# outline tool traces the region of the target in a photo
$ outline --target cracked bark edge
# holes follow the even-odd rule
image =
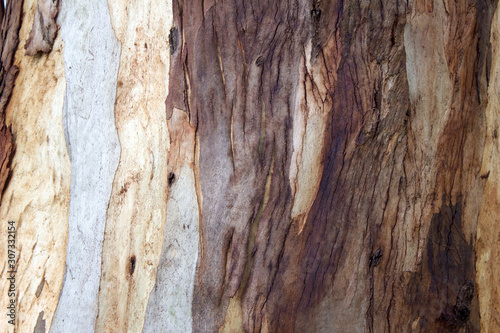
[[[39,52],[48,53],[52,50],[53,44],[58,32],[59,28],[58,24],[56,22],[62,1],[63,0],[38,0],[32,28],[25,46],[27,56],[34,56]]]

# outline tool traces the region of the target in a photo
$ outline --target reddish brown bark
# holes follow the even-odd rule
[[[479,174],[484,135],[484,113],[489,71],[489,26],[497,3],[477,0],[443,3],[447,25],[443,31],[447,69],[452,88],[449,116],[437,115],[444,121],[436,145],[437,168],[428,167],[436,158],[426,155],[426,139],[416,100],[410,99],[404,35],[407,24],[417,25],[420,15],[432,15],[437,10],[432,1],[284,1],[274,2],[238,1],[174,1],[174,27],[171,31],[171,74],[167,111],[169,117],[174,107],[187,111],[199,140],[199,179],[202,194],[201,229],[202,241],[193,304],[194,331],[215,331],[222,325],[229,300],[242,287],[243,328],[250,332],[324,332],[333,330],[382,332],[395,331],[479,331],[479,314],[475,282],[474,245],[477,216],[463,223],[462,207],[477,207],[476,195],[482,193],[484,179]],[[330,105],[322,154],[323,168],[319,188],[303,229],[290,217],[294,197],[289,184],[295,100],[298,89],[317,95],[327,92],[322,105]],[[255,219],[263,201],[266,180],[272,172],[270,198],[259,220]],[[252,241],[251,226],[258,222],[254,248],[247,254],[247,244]],[[408,255],[408,231],[416,245],[415,256]],[[314,73],[303,67],[309,52]],[[435,173],[433,185],[424,183],[428,173]],[[251,270],[247,281],[242,278],[245,266]],[[431,37],[429,48],[436,47]]]

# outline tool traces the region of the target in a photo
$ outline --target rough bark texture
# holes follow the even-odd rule
[[[63,1],[25,0],[22,12],[20,2],[8,1],[2,27],[0,107],[2,126],[0,132],[0,191],[12,169],[0,206],[0,220],[17,222],[17,318],[14,327],[1,320],[0,330],[11,332],[477,332],[500,331],[500,244],[499,137],[500,18],[496,1],[310,0],[259,1],[129,0]],[[8,287],[2,270],[0,293],[4,296]],[[1,296],[0,307],[5,309],[8,298]],[[6,239],[6,228],[0,229],[0,237]],[[14,141],[17,151],[9,162]],[[2,247],[0,259],[7,257]]]
[[[200,144],[198,169],[203,203],[200,214],[201,244],[193,302],[193,330],[215,331],[225,322],[239,320],[244,331],[398,331],[480,330],[475,277],[475,240],[480,198],[487,176],[480,177],[487,86],[490,21],[496,5],[479,1],[444,2],[368,1],[283,1],[278,3],[174,1],[174,25],[184,38],[173,55],[167,112],[177,107],[185,110],[196,127]],[[231,297],[238,296],[242,319],[226,314]],[[264,199],[266,178],[270,178],[269,198]]]
[[[7,8],[4,9],[3,3],[1,4],[0,19],[2,23],[0,40],[1,44],[1,49],[0,58],[1,62],[0,75],[0,200],[10,171],[10,162],[14,149],[11,128],[6,126],[5,121],[5,111],[14,87],[14,83],[18,73],[18,67],[14,65],[14,56],[18,46],[19,40],[19,29],[21,25],[23,1],[11,2],[8,3]]]
[[[22,1],[8,1],[7,9],[20,5],[18,14],[23,16],[19,32],[19,47],[11,55],[13,63],[19,70],[11,98],[7,105],[5,116],[6,125],[11,127],[16,150],[12,158],[10,179],[4,191],[0,207],[0,220],[2,224],[0,236],[4,245],[0,248],[0,257],[3,261],[0,306],[6,309],[9,302],[7,276],[7,221],[14,221],[16,228],[16,312],[15,325],[11,325],[5,320],[0,321],[0,330],[6,332],[33,332],[36,327],[50,327],[61,289],[65,270],[64,263],[66,256],[68,229],[69,186],[71,181],[70,162],[64,138],[62,114],[66,82],[61,38],[56,39],[51,53],[33,57],[25,56],[25,46],[34,18],[36,4],[31,0]]]
[[[34,18],[33,26],[25,46],[26,52],[27,55],[32,56],[40,52],[44,52],[46,53],[51,51],[59,28],[56,22],[57,16],[59,12],[61,1],[59,0],[38,0]]]

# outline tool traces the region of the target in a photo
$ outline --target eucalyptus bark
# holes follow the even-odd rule
[[[500,252],[498,218],[500,214],[498,127],[499,109],[500,18],[496,1],[470,0],[390,0],[176,1],[63,1],[9,1],[3,17],[0,94],[1,129],[0,142],[0,220],[17,222],[19,300],[15,328],[19,332],[340,332],[493,332],[500,330],[499,295]],[[1,295],[9,288],[2,274]],[[2,309],[9,299],[0,297]],[[0,259],[8,255],[0,248]]]
[[[491,19],[497,4],[479,1],[446,2],[416,1],[334,1],[265,3],[244,1],[206,3],[174,1],[174,40],[183,37],[171,56],[171,76],[166,114],[177,108],[185,111],[196,128],[199,150],[198,170],[204,209],[200,210],[201,245],[193,298],[193,326],[196,331],[215,331],[234,319],[226,312],[236,294],[242,310],[242,328],[246,331],[434,331],[479,331],[480,323],[475,264],[475,244],[480,198],[488,176],[480,174],[482,151],[485,140],[485,113],[491,52],[489,41]]]

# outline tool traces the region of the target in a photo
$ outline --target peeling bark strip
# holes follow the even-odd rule
[[[10,98],[18,72],[18,67],[14,65],[14,58],[19,42],[19,30],[21,26],[22,16],[23,0],[19,1],[8,1],[5,11],[5,15],[1,16],[2,23],[1,32],[1,57],[0,57],[2,65],[0,71],[0,75],[1,79],[0,84],[0,92],[1,90],[0,102],[1,120],[4,124],[4,114],[6,106]]]
[[[477,331],[479,326],[474,263],[476,229],[484,185],[480,171],[484,141],[486,94],[490,71],[488,42],[491,20],[497,4],[479,0],[445,1],[292,1],[268,2],[238,1],[203,2],[174,0],[174,27],[171,31],[171,77],[166,106],[169,120],[176,108],[184,110],[195,127],[199,151],[200,248],[193,297],[193,330],[197,332],[240,329],[250,332],[402,331]],[[269,198],[264,201],[266,181],[271,174]],[[450,283],[450,271],[459,279]],[[180,43],[172,35],[178,28]]]
[[[13,148],[13,143],[11,129],[4,124],[3,123],[0,132],[0,166],[1,164],[0,171],[0,198],[1,198],[5,186],[10,173],[10,166],[9,164],[11,160],[14,147]]]
[[[27,56],[32,56],[40,52],[47,53],[51,51],[59,28],[56,22],[62,0],[38,0],[33,23],[33,26],[25,46]]]

